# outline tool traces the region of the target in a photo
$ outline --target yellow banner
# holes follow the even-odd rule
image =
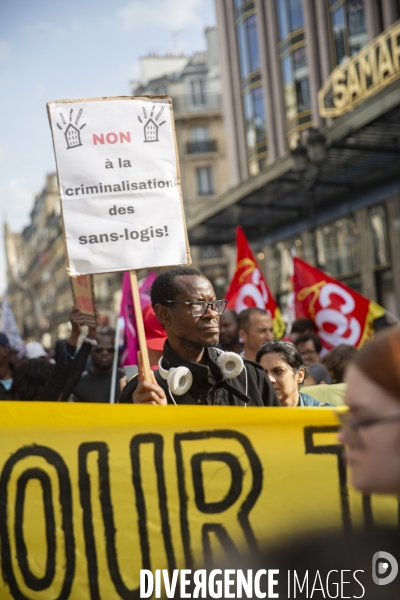
[[[97,405],[24,402],[0,402],[0,522],[2,578],[0,582],[0,599],[25,598],[36,600],[139,598],[139,569],[200,568],[206,553],[255,551],[259,546],[271,545],[307,531],[328,527],[351,529],[375,522],[387,524],[397,524],[397,502],[390,497],[363,498],[350,488],[336,437],[337,424],[334,409],[298,408],[157,407],[124,405]]]

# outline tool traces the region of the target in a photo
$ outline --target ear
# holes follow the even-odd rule
[[[239,329],[238,332],[239,337],[243,340],[244,343],[246,343],[248,338],[247,333],[245,330],[241,329]]]
[[[154,311],[158,320],[161,322],[164,327],[168,324],[170,323],[170,316],[169,307],[161,304],[156,304],[154,308]]]
[[[298,384],[303,383],[305,376],[305,370],[302,366],[296,374],[296,380]]]

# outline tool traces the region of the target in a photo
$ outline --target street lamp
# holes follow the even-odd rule
[[[319,166],[326,160],[327,151],[326,142],[326,138],[319,130],[315,128],[311,128],[309,131],[309,135],[307,139],[307,154],[310,162]]]
[[[307,170],[308,162],[307,153],[307,149],[300,141],[295,148],[291,150],[291,155],[293,159],[293,169],[296,173],[303,174]]]
[[[293,170],[300,175],[300,180],[302,187],[306,190],[309,209],[309,215],[316,267],[320,268],[318,257],[318,248],[316,234],[315,187],[320,173],[321,167],[326,158],[327,153],[326,138],[317,128],[310,128],[305,147],[299,140],[297,147],[290,151],[293,161]],[[311,176],[306,178],[306,173],[310,165],[314,166]]]

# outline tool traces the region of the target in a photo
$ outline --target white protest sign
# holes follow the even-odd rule
[[[180,183],[180,177],[171,100],[166,96],[97,99],[56,101],[47,104],[52,132],[58,172],[62,212],[67,253],[67,270],[71,276],[183,264],[191,263],[187,238]]]

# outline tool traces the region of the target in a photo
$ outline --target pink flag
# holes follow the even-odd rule
[[[139,343],[136,330],[136,322],[133,303],[130,280],[129,272],[124,272],[122,287],[122,294],[120,312],[119,316],[124,318],[124,345],[120,361],[121,366],[137,364],[137,352],[139,349]],[[151,286],[156,276],[156,272],[150,272],[142,284],[139,289],[140,301],[142,311],[150,302],[150,292]]]

